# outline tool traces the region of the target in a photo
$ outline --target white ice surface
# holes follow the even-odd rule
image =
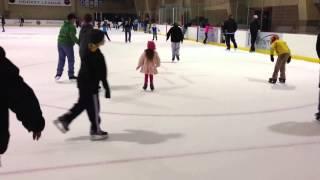
[[[248,53],[243,51],[227,52],[223,48],[186,41],[182,46],[180,63],[171,63],[170,42],[166,42],[164,36],[159,36],[157,47],[162,63],[158,74],[155,78],[155,92],[146,92],[142,91],[143,75],[135,70],[139,57],[145,48],[147,40],[153,37],[142,33],[132,33],[132,44],[125,44],[123,32],[113,30],[109,33],[112,43],[107,42],[102,49],[108,63],[109,79],[112,90],[112,100],[107,100],[100,96],[102,112],[102,127],[110,133],[110,139],[102,142],[90,142],[89,137],[89,122],[85,112],[71,124],[71,131],[64,135],[53,126],[52,121],[67,111],[76,102],[78,93],[75,83],[69,83],[65,72],[63,83],[53,82],[58,58],[56,39],[59,29],[55,28],[8,27],[6,33],[0,33],[0,45],[6,49],[8,57],[20,68],[22,76],[33,88],[39,98],[46,121],[46,126],[42,139],[38,142],[32,141],[32,135],[26,131],[11,113],[11,137],[9,149],[2,159],[0,174],[0,180],[104,180],[108,179],[119,180],[248,180],[318,180],[320,176],[318,168],[320,164],[320,124],[314,121],[318,98],[318,65],[295,60],[287,66],[287,85],[269,85],[266,80],[271,76],[274,65],[266,55]],[[79,70],[79,57],[76,52],[76,70]]]

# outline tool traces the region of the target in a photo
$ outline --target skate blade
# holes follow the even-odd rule
[[[108,139],[108,135],[91,135],[91,139],[90,137],[91,141],[100,141]]]
[[[59,130],[64,134],[67,132],[61,123],[62,122],[60,122],[57,120],[56,120],[53,122],[54,124],[57,128]]]

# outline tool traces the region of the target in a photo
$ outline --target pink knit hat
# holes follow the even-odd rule
[[[148,41],[147,46],[148,49],[155,50],[156,48],[156,46],[154,42],[152,41]]]

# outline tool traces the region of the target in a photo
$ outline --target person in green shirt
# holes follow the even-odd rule
[[[67,19],[62,26],[58,37],[58,48],[59,58],[56,76],[55,77],[56,81],[60,80],[61,77],[63,72],[66,56],[68,59],[68,75],[70,80],[76,80],[76,76],[74,74],[74,65],[75,61],[74,54],[74,50],[73,48],[75,44],[79,44],[79,40],[76,36],[76,28],[74,24],[76,20],[76,15],[72,13],[68,15]]]

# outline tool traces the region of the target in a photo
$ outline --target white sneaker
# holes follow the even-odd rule
[[[91,141],[99,141],[107,139],[109,137],[108,132],[100,131],[98,132],[92,132],[90,133],[91,139]]]

